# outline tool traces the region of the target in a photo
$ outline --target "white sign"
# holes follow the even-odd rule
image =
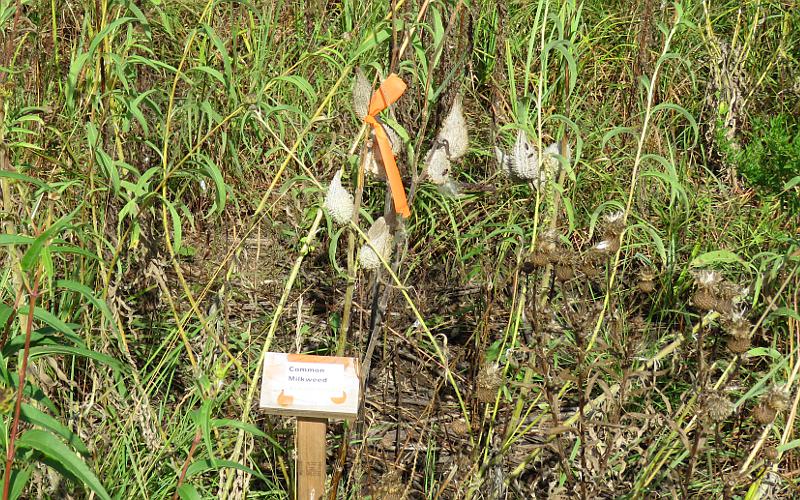
[[[350,418],[356,415],[358,410],[360,383],[358,362],[355,358],[305,355],[281,353],[267,353],[264,360],[260,406],[269,413],[288,415]]]

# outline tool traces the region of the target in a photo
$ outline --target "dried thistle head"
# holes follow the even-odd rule
[[[476,380],[476,395],[479,401],[485,403],[490,403],[494,402],[497,392],[502,387],[502,378],[499,366],[495,363],[485,363],[479,371]]]
[[[717,285],[722,281],[722,277],[718,272],[711,270],[701,270],[693,272],[695,285],[698,289],[702,289],[712,291],[716,291]]]
[[[343,186],[341,180],[342,170],[338,170],[333,178],[326,194],[324,205],[331,217],[336,223],[344,225],[348,223],[352,218],[354,210],[354,201],[353,197]]]
[[[575,272],[573,264],[573,259],[571,255],[562,255],[556,260],[555,267],[555,274],[556,278],[560,281],[567,281],[575,277]]]
[[[616,239],[618,240],[625,228],[625,213],[622,209],[614,212],[608,213],[603,216],[603,229],[604,239]]]
[[[372,87],[370,82],[364,73],[361,68],[357,68],[352,90],[353,103],[353,107],[356,114],[362,121],[367,114],[372,91]]]
[[[739,310],[731,313],[730,316],[724,316],[722,319],[722,327],[729,336],[736,338],[744,338],[749,337],[752,328],[752,324],[745,316],[745,310]]]
[[[606,256],[614,254],[619,250],[620,244],[619,237],[606,237],[592,247],[592,251],[593,251],[601,255],[606,255]]]
[[[746,352],[750,349],[751,343],[750,339],[747,335],[743,337],[732,337],[728,338],[727,343],[727,347],[730,352],[737,355],[742,354]]]
[[[402,474],[400,470],[393,468],[384,473],[377,482],[377,485],[372,492],[372,497],[376,500],[402,500],[406,498],[405,493],[405,488],[402,482]]]
[[[446,149],[450,160],[455,160],[465,155],[468,149],[468,135],[465,118],[463,113],[462,98],[459,94],[455,99],[449,112],[442,123],[441,127],[437,136],[437,140],[446,145]]]
[[[734,405],[727,396],[716,391],[706,394],[702,410],[702,416],[712,423],[721,423],[733,413],[734,409]]]
[[[758,404],[755,408],[753,412],[753,416],[759,424],[768,424],[772,422],[775,418],[777,414],[776,410],[770,407],[764,402]]]
[[[766,394],[763,401],[767,406],[779,413],[785,411],[788,407],[789,399],[789,395],[782,386],[773,386]]]
[[[652,293],[655,289],[655,283],[656,273],[652,269],[648,268],[643,268],[639,271],[638,278],[639,280],[637,285],[640,291],[647,294]]]
[[[380,217],[373,223],[368,232],[367,236],[374,250],[367,244],[362,245],[359,254],[359,261],[362,267],[369,270],[377,269],[381,264],[381,260],[377,255],[381,255],[385,261],[391,256],[391,250],[392,236],[384,217]]]

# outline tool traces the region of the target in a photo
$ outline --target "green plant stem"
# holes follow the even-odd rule
[[[15,443],[17,436],[18,430],[28,362],[30,351],[30,344],[34,314],[37,300],[39,296],[39,284],[42,268],[38,267],[34,277],[33,289],[30,293],[30,303],[26,320],[25,340],[23,353],[18,373],[17,393],[15,402],[14,415],[11,426],[8,443],[3,488],[2,500],[8,500],[10,492],[10,482],[12,469],[12,465],[15,453]]]

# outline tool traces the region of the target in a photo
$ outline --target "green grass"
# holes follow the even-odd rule
[[[789,498],[797,492],[796,449],[800,317],[797,312],[799,254],[797,111],[797,13],[787,2],[579,2],[398,2],[393,14],[387,2],[67,2],[0,0],[0,405],[4,448],[12,453],[7,498],[293,498],[293,420],[262,415],[256,408],[260,357],[266,349],[361,357],[370,372],[365,408],[355,425],[329,424],[329,474],[338,498],[592,498],[767,498],[769,493]],[[395,71],[410,88],[383,118],[406,139],[397,155],[413,210],[409,220],[394,220],[384,181],[359,175],[367,134],[353,107],[351,87],[358,66],[373,84]],[[464,192],[454,197],[425,179],[426,158],[456,94],[463,95],[470,150],[452,164],[451,176]],[[553,141],[571,148],[540,190],[502,174],[494,148],[509,152],[520,128],[539,153]],[[392,254],[378,271],[358,270],[357,255],[371,221],[386,215],[396,236]],[[345,188],[356,194],[358,218],[339,226],[322,207],[328,182],[341,167]],[[700,307],[697,271],[714,269],[722,275],[716,312]],[[731,325],[739,312],[748,329],[746,350],[736,350]],[[726,306],[725,288],[747,287],[743,301]],[[779,405],[772,421],[758,421],[756,409]],[[709,406],[720,397],[733,404],[721,417]],[[774,386],[786,392],[786,404],[776,404]]]

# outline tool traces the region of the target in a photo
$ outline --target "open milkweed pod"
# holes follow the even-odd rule
[[[372,93],[372,86],[367,78],[361,68],[357,68],[352,90],[353,106],[355,112],[359,119],[363,120],[367,114],[369,105],[370,98]]]
[[[449,112],[442,123],[440,130],[437,136],[437,140],[445,144],[449,159],[454,160],[463,156],[468,150],[468,135],[465,118],[463,114],[462,102],[462,98],[459,94],[455,99]]]
[[[426,169],[426,174],[432,183],[438,185],[444,184],[449,178],[449,174],[451,165],[444,147],[436,145],[433,150],[429,152],[425,163]]]
[[[384,168],[378,161],[373,150],[372,143],[372,140],[367,146],[367,148],[364,159],[365,164],[364,167],[365,171],[379,180],[386,180],[386,174]]]
[[[384,260],[388,259],[391,253],[392,236],[384,217],[379,217],[372,225],[368,231],[367,236],[372,247],[368,244],[362,245],[359,254],[359,261],[362,267],[369,270],[377,269],[381,264],[381,260],[378,255],[382,256]]]
[[[327,192],[324,205],[333,220],[339,224],[345,225],[352,219],[354,208],[354,201],[353,197],[343,186],[341,180],[342,170],[337,171],[332,180]]]

